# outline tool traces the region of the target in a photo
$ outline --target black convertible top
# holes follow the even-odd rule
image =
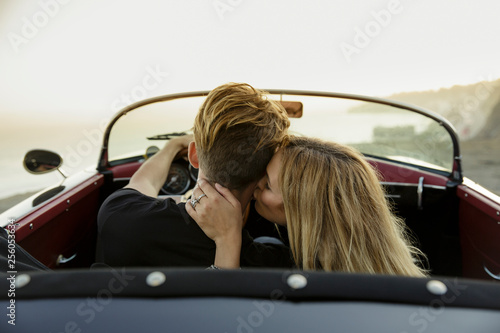
[[[106,290],[115,297],[150,298],[209,297],[273,298],[273,292],[279,291],[280,298],[291,301],[368,301],[401,304],[427,305],[441,301],[447,307],[461,307],[500,310],[500,284],[493,282],[445,277],[417,278],[377,275],[261,269],[220,270],[156,268],[107,268],[25,272],[21,274],[29,279],[28,284],[16,290],[16,299],[69,298],[95,296],[99,291]],[[446,289],[443,295],[433,293],[432,285],[442,281]],[[0,283],[0,289],[7,290],[8,282],[4,277]],[[8,299],[6,293],[0,293],[0,299]],[[155,281],[156,286],[151,286],[148,280]]]
[[[452,278],[414,278],[374,275],[272,270],[236,270],[100,268],[88,270],[35,271],[15,274],[15,283],[11,275],[2,273],[0,288],[5,291],[14,289],[15,297],[3,291],[0,295],[0,306],[8,314],[0,323],[0,332],[108,332],[165,331],[182,332],[197,331],[240,332],[305,331],[316,332],[355,331],[396,332],[498,332],[500,328],[500,283]],[[12,304],[15,320],[12,321]]]

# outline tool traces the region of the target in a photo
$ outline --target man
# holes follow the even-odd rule
[[[244,210],[250,201],[256,184],[263,174],[276,149],[286,141],[288,128],[290,124],[285,110],[278,102],[267,100],[264,92],[257,90],[246,84],[229,83],[221,86],[211,91],[199,111],[193,128],[194,142],[189,136],[172,139],[156,154],[145,162],[133,176],[127,186],[109,196],[102,205],[98,217],[99,234],[96,260],[112,266],[189,266],[208,267],[214,264],[215,243],[203,233],[194,220],[187,214],[184,203],[177,204],[172,200],[157,200],[157,194],[166,180],[171,163],[179,152],[187,147],[190,163],[199,170],[199,176],[213,184],[218,183],[228,188],[236,197]],[[254,243],[247,232],[243,231],[240,265],[252,267],[289,267],[293,265],[288,247],[278,245]],[[193,198],[193,205],[204,198]]]

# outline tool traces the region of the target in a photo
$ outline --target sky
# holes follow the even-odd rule
[[[20,165],[25,152],[36,147],[58,151],[67,162],[79,144],[92,141],[92,149],[71,172],[96,163],[100,145],[95,135],[119,109],[140,99],[179,92],[209,90],[227,82],[246,82],[261,89],[296,89],[340,92],[383,97],[400,92],[429,90],[497,79],[500,75],[500,19],[500,2],[493,0],[359,0],[176,0],[0,0],[0,149],[2,156],[0,163],[0,197],[35,189],[61,181],[57,172],[40,176],[27,174]]]
[[[143,98],[183,91],[209,90],[225,82],[247,82],[259,88],[282,88],[344,92],[378,96],[386,96],[396,92],[426,90],[499,78],[500,34],[500,2],[492,0],[372,0],[368,1],[324,0],[301,1],[297,0],[188,0],[182,1],[130,0],[1,0],[0,8],[0,114],[3,119],[18,121],[50,116],[55,121],[76,121],[80,119],[96,119],[112,114],[129,103]]]

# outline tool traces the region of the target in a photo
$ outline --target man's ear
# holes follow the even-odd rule
[[[198,169],[199,167],[199,163],[197,153],[196,146],[194,141],[193,141],[189,143],[188,150],[188,157],[189,161],[194,168]]]

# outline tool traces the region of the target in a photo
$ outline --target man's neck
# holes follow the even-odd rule
[[[245,212],[247,207],[249,203],[252,198],[255,186],[256,185],[252,183],[252,184],[242,191],[239,191],[231,190],[231,192],[237,199],[240,203],[241,204],[242,214]]]

